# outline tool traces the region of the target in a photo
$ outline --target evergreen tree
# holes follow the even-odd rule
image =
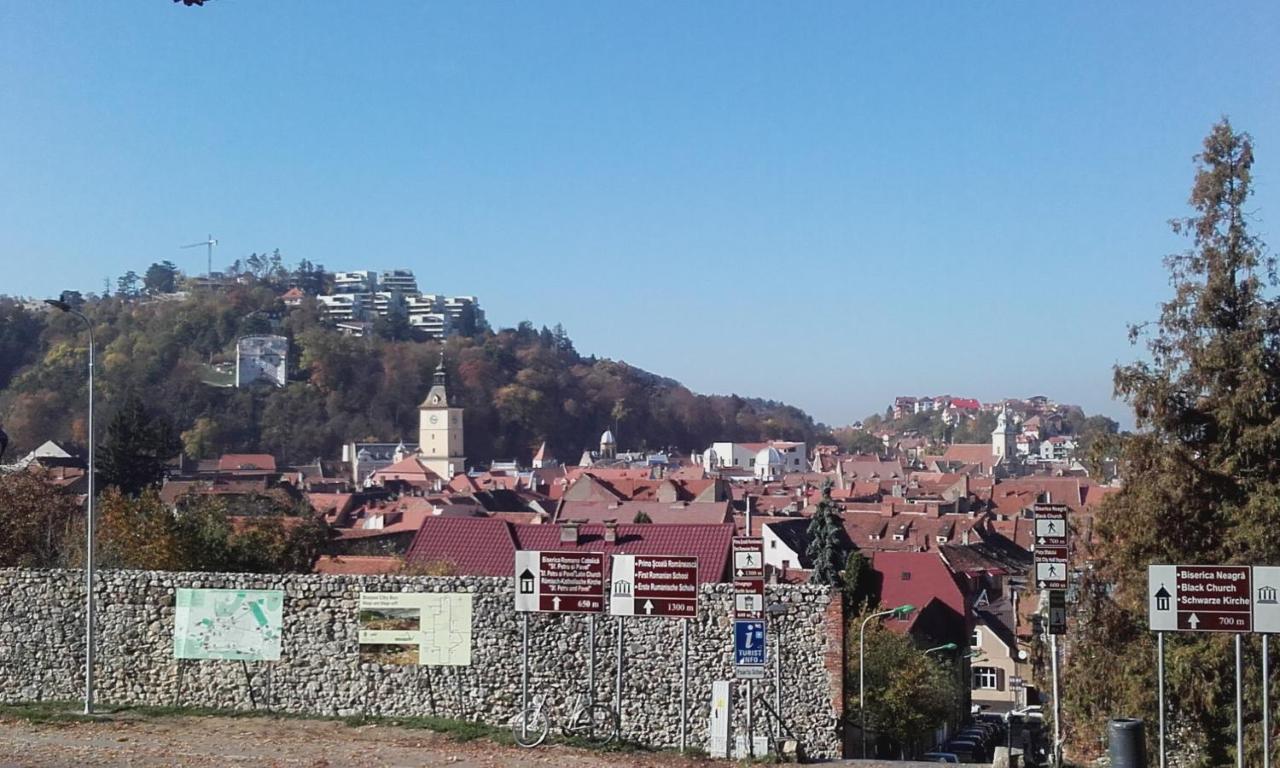
[[[809,543],[805,553],[814,566],[810,582],[831,586],[839,583],[840,562],[842,555],[842,524],[837,510],[837,506],[831,496],[832,484],[828,479],[822,487],[822,497],[810,521],[807,531]]]
[[[176,431],[167,419],[150,414],[141,400],[132,394],[109,423],[97,459],[97,467],[103,489],[113,486],[128,496],[136,496],[145,489],[157,485],[163,480],[166,462],[178,453],[181,447]]]
[[[1114,387],[1134,408],[1137,432],[1111,439],[1120,461],[1124,489],[1108,499],[1097,521],[1096,568],[1085,584],[1067,684],[1067,701],[1087,735],[1099,735],[1108,716],[1143,713],[1155,722],[1153,639],[1146,626],[1147,594],[1146,566],[1153,563],[1251,564],[1280,562],[1280,319],[1274,262],[1247,226],[1253,156],[1252,140],[1223,120],[1206,137],[1190,199],[1194,214],[1173,226],[1191,239],[1191,249],[1166,259],[1174,290],[1149,336],[1141,326],[1130,331],[1135,341],[1147,335],[1148,360],[1117,368]],[[1189,751],[1196,753],[1204,766],[1234,763],[1233,660],[1229,637],[1185,634],[1171,641],[1167,683]],[[1259,745],[1251,739],[1245,764],[1260,764]],[[1098,685],[1098,670],[1107,669],[1107,685]],[[1257,701],[1257,692],[1246,690],[1245,701]]]
[[[849,614],[859,614],[872,602],[874,586],[872,579],[872,569],[870,561],[860,551],[854,550],[847,557],[841,579],[841,588]]]

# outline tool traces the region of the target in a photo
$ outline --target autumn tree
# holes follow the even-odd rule
[[[1146,625],[1148,564],[1156,563],[1256,564],[1280,562],[1280,310],[1275,297],[1275,262],[1249,227],[1248,201],[1252,190],[1253,141],[1223,119],[1205,139],[1190,197],[1191,215],[1174,223],[1174,230],[1189,237],[1190,249],[1166,258],[1173,291],[1153,325],[1132,328],[1131,339],[1146,342],[1147,358],[1115,370],[1115,391],[1133,406],[1137,431],[1111,440],[1120,462],[1123,490],[1108,499],[1097,519],[1094,570],[1086,580],[1066,679],[1066,700],[1080,731],[1076,743],[1096,743],[1108,716],[1143,715],[1155,722],[1153,639]],[[1230,637],[1187,634],[1170,639],[1167,687],[1179,719],[1183,746],[1205,766],[1234,763],[1233,660]],[[1249,739],[1245,764],[1262,764],[1258,743]],[[1100,669],[1107,669],[1107,685],[1097,684]],[[1257,690],[1246,690],[1246,701],[1257,701]]]
[[[824,585],[834,585],[838,583],[841,560],[843,556],[842,535],[842,525],[837,506],[831,495],[832,487],[831,481],[827,479],[822,488],[822,495],[807,528],[808,545],[805,553],[812,563],[812,571],[811,582]]]
[[[66,565],[64,543],[76,532],[76,522],[83,519],[83,513],[76,497],[52,484],[42,470],[32,470],[0,474],[0,567],[48,568]]]

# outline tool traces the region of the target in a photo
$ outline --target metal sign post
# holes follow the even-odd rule
[[[1269,634],[1262,634],[1262,685],[1263,707],[1263,768],[1270,768],[1270,701],[1269,678]]]
[[[1244,768],[1244,737],[1243,714],[1243,671],[1242,634],[1237,633],[1234,637],[1235,661],[1236,687],[1237,761],[1236,759],[1237,768]]]
[[[595,700],[595,673],[596,639],[596,618],[595,614],[589,614],[587,618],[588,620],[588,641],[589,645],[588,664],[588,705],[594,704]]]
[[[1158,687],[1158,728],[1159,768],[1166,768],[1166,755],[1165,732],[1166,723],[1165,684],[1165,669],[1164,632],[1157,632],[1157,665]]]
[[[681,752],[685,752],[687,737],[688,699],[689,637],[688,619],[681,622],[682,628],[682,660],[681,683],[680,716],[680,736],[679,747]]]
[[[529,663],[528,640],[528,612],[522,615],[522,652],[521,654],[522,664],[521,668],[522,672],[522,712],[528,709],[528,671]]]
[[[1057,635],[1050,635],[1050,644],[1052,664],[1052,676],[1054,719],[1054,730],[1053,759],[1055,768],[1061,768],[1061,722],[1060,707]]]
[[[624,648],[624,631],[625,617],[620,615],[617,619],[616,677],[615,698],[615,708],[618,716],[619,736],[621,736],[621,727],[623,711],[622,704],[623,674]]]

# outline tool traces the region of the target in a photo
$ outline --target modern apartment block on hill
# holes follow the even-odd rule
[[[410,326],[427,337],[440,339],[459,333],[469,333],[484,323],[484,314],[476,296],[450,296],[421,293],[414,272],[405,268],[381,271],[363,270],[334,273],[332,293],[317,297],[327,319],[344,332],[362,336],[374,319],[398,316],[406,318]]]

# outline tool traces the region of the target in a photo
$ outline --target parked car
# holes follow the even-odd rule
[[[932,762],[958,764],[960,760],[957,754],[949,752],[944,752],[937,751],[926,753],[920,757],[923,762]]]
[[[954,753],[966,762],[988,762],[987,749],[978,741],[971,738],[956,737],[945,743],[943,747],[943,751]]]

